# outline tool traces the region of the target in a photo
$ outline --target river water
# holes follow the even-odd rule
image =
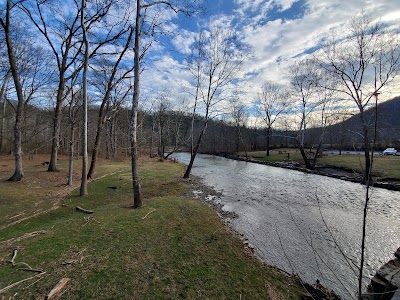
[[[308,174],[297,171],[206,155],[197,155],[192,174],[203,178],[206,183],[224,194],[220,200],[224,210],[235,212],[239,216],[232,221],[232,226],[238,231],[244,234],[255,247],[257,255],[270,264],[292,273],[296,273],[305,281],[313,283],[318,279],[323,285],[332,289],[344,299],[356,299],[358,272],[352,263],[357,264],[360,254],[361,232],[365,187],[358,184],[318,175]],[[368,216],[365,284],[369,275],[393,257],[393,253],[400,245],[400,192],[373,188]],[[178,153],[174,158],[188,164],[190,156],[186,153]]]

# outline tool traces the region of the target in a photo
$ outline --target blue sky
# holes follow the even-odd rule
[[[203,0],[208,11],[188,17],[159,6],[163,29],[170,34],[159,36],[144,62],[145,67],[141,82],[144,102],[148,99],[153,99],[157,93],[168,94],[176,108],[182,108],[182,98],[187,98],[187,106],[183,109],[190,109],[193,91],[193,77],[184,63],[193,48],[193,44],[200,30],[207,30],[216,25],[232,30],[240,41],[246,45],[251,52],[231,90],[240,97],[240,101],[250,107],[257,98],[263,83],[269,81],[285,85],[288,81],[289,70],[295,60],[306,58],[320,49],[322,42],[328,38],[333,30],[341,39],[346,33],[347,25],[352,18],[363,11],[384,23],[390,28],[400,31],[400,9],[399,0],[382,0],[378,1],[362,0]],[[398,82],[379,97],[388,99],[400,94],[400,86]],[[62,11],[69,11],[70,1],[66,0]],[[116,10],[115,15],[123,15],[125,11]],[[132,61],[133,56],[131,51],[127,60]],[[1,7],[4,7],[5,0],[0,0]],[[143,0],[146,4],[152,0]],[[110,52],[115,48],[110,46]]]
[[[251,58],[246,61],[241,72],[240,87],[241,100],[249,106],[257,98],[257,94],[263,82],[268,80],[283,84],[288,83],[288,70],[295,59],[304,58],[320,48],[323,41],[327,39],[332,31],[341,34],[345,31],[346,25],[354,16],[362,11],[373,16],[377,20],[387,23],[389,27],[400,29],[400,6],[398,0],[383,0],[379,1],[357,0],[253,0],[208,0],[208,14],[202,14],[191,18],[171,15],[173,34],[161,38],[159,46],[152,54],[152,66],[144,76],[147,80],[142,81],[145,92],[151,92],[155,90],[168,90],[170,94],[178,94],[183,95],[186,90],[190,88],[190,74],[181,63],[189,53],[199,29],[206,29],[215,24],[229,28],[237,34],[240,40],[247,44],[251,50]],[[400,88],[395,88],[387,92],[386,97],[390,98],[400,93]]]

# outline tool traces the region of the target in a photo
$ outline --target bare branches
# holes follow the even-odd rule
[[[0,290],[0,294],[6,292],[12,288],[22,283],[36,278],[41,277],[45,274],[47,273],[45,272],[41,272],[43,273],[40,273],[31,277],[27,278],[24,279],[9,285],[1,289]]]
[[[235,80],[237,74],[241,67],[245,57],[241,51],[240,46],[233,42],[233,33],[218,27],[214,27],[208,34],[204,33],[200,33],[196,48],[191,57],[192,62],[190,65],[191,71],[195,76],[195,102],[192,121],[192,140],[193,138],[193,128],[194,116],[199,105],[203,104],[204,114],[204,125],[197,139],[196,145],[192,141],[192,153],[190,162],[185,173],[184,178],[188,178],[201,142],[209,121],[212,117],[213,109],[231,96],[226,93],[225,88]]]
[[[154,1],[154,2],[147,4],[141,5],[142,8],[145,9],[156,5],[163,4],[167,6],[176,13],[178,13],[182,11],[174,6],[171,2],[167,1]]]

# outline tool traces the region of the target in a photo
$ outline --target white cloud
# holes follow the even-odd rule
[[[251,46],[252,52],[252,58],[246,61],[241,72],[243,77],[239,87],[242,94],[241,98],[246,104],[250,104],[257,96],[258,89],[265,80],[269,80],[284,84],[288,82],[287,71],[294,59],[299,56],[306,57],[305,51],[317,48],[329,35],[331,30],[335,30],[339,34],[343,34],[347,23],[362,10],[367,14],[371,14],[376,20],[380,20],[398,29],[400,22],[400,8],[397,0],[372,1],[368,0],[307,0],[303,6],[304,11],[296,14],[296,18],[274,19],[267,21],[271,15],[272,9],[280,11],[280,15],[284,17],[284,11],[294,7],[295,0],[232,0],[237,5],[232,15],[215,15],[205,22],[199,22],[205,26],[217,25],[224,27],[229,27],[236,31],[241,40]],[[197,33],[190,32],[187,28],[178,30],[179,34],[172,39],[172,43],[180,53],[180,58],[172,58],[173,54],[163,53],[154,64],[154,69],[145,71],[151,84],[143,82],[147,90],[159,85],[163,88],[168,88],[171,92],[182,93],[182,90],[189,89],[192,78],[189,72],[180,64],[183,59],[182,54],[188,54]]]
[[[301,19],[287,20],[278,19],[259,25],[258,20],[264,17],[265,13],[261,10],[260,14],[249,20],[241,19],[237,28],[242,28],[241,33],[245,42],[252,46],[254,57],[245,64],[243,74],[253,74],[245,79],[249,98],[257,97],[254,92],[255,87],[260,86],[265,79],[283,83],[287,82],[285,71],[290,65],[294,58],[307,50],[319,46],[322,40],[328,37],[330,30],[335,30],[339,33],[343,32],[347,22],[363,9],[366,14],[370,13],[376,19],[395,24],[397,28],[400,21],[400,9],[394,0],[381,1],[377,3],[370,1],[363,1],[317,0],[308,0],[307,5],[307,10]],[[278,2],[282,5],[282,9],[289,8],[295,1],[288,0]],[[244,2],[236,0],[237,4]]]
[[[189,54],[191,51],[191,47],[195,41],[196,37],[198,36],[198,34],[184,29],[181,29],[176,36],[172,38],[172,43],[176,48],[178,51],[184,54]]]

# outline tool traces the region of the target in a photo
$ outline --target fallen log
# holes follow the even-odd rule
[[[61,291],[68,282],[71,279],[69,278],[62,278],[56,285],[49,293],[46,297],[47,300],[48,300],[52,299],[55,295]]]
[[[93,212],[93,211],[86,209],[83,208],[79,206],[76,206],[76,210],[87,214],[92,214]]]

